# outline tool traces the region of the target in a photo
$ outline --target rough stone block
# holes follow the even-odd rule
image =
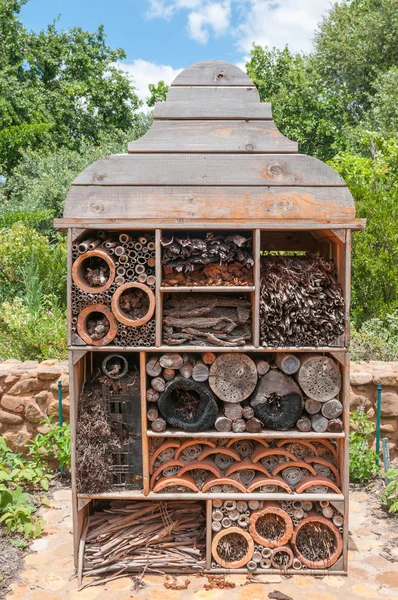
[[[367,384],[372,383],[373,380],[373,376],[371,371],[355,371],[350,373],[350,381],[351,385],[363,385]]]
[[[359,410],[360,406],[364,406],[365,410],[369,409],[371,407],[372,403],[366,396],[362,395],[357,395],[353,392],[351,392],[350,399],[350,410],[353,411]]]
[[[26,397],[7,395],[9,394],[3,394],[1,401],[1,405],[4,409],[12,411],[18,413],[22,413],[25,407],[27,401]]]
[[[62,373],[59,378],[57,382],[55,382],[50,385],[50,389],[52,392],[57,393],[58,389],[58,381],[61,381],[62,385],[62,390],[64,391],[69,389],[69,375],[65,373]]]
[[[41,389],[43,384],[38,379],[34,378],[30,378],[21,380],[16,383],[9,389],[8,393],[12,395],[21,395],[28,393],[32,391],[36,391]]]
[[[15,425],[22,424],[23,422],[23,418],[17,414],[12,413],[1,410],[0,411],[0,422],[5,423],[3,424]]]
[[[382,394],[381,407],[381,415],[385,417],[398,417],[398,394],[396,390],[383,390]],[[375,393],[377,395],[377,389]]]
[[[25,418],[32,423],[37,424],[38,424],[45,418],[45,414],[36,403],[37,402],[31,401],[26,404],[25,411]]]
[[[22,429],[18,430],[8,430],[3,433],[3,437],[11,450],[15,451],[19,451],[23,450],[24,446],[31,440],[32,434],[25,429],[20,428]]]
[[[49,366],[41,364],[37,370],[37,375],[39,379],[44,380],[49,380],[51,381],[58,378],[61,374],[61,372],[59,368],[55,366]]]
[[[393,433],[397,431],[398,427],[398,419],[391,419],[387,420],[385,419],[381,421],[381,426],[380,428],[381,432],[389,433]]]

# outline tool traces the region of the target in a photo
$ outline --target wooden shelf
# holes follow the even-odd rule
[[[234,493],[186,493],[156,493],[150,492],[147,496],[141,491],[128,490],[88,494],[78,492],[77,497],[83,499],[133,500],[174,500],[178,499],[195,500],[217,499],[221,497],[226,499],[241,500],[249,500],[254,499],[268,501],[276,500],[281,501],[291,501],[300,500],[319,501],[340,502],[344,501],[344,495],[335,493],[318,494],[310,493],[296,494],[280,493]]]
[[[220,432],[212,430],[201,432],[189,432],[172,429],[159,433],[151,430],[147,430],[147,437],[154,437],[199,438],[201,439],[210,438],[243,438],[245,437],[249,439],[256,438],[276,438],[281,439],[285,438],[302,439],[340,439],[345,437],[345,433],[331,433],[301,432],[293,430],[281,431],[268,430],[257,433],[253,433],[245,432],[241,433],[229,432]]]
[[[164,293],[183,292],[232,292],[236,293],[239,292],[243,293],[248,292],[252,292],[255,290],[255,286],[175,286],[173,287],[160,287],[160,291]]]
[[[136,346],[117,346],[113,345],[101,346],[82,345],[80,346],[71,345],[68,350],[77,351],[88,351],[111,352],[123,351],[136,352],[205,352],[209,351],[216,352],[261,352],[270,353],[281,352],[302,353],[342,352],[347,352],[347,348],[341,347],[276,347],[256,347],[252,345],[248,346],[225,347],[207,346],[168,346],[162,345],[158,347],[154,346],[148,347]]]

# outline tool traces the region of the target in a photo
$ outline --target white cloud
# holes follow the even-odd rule
[[[187,14],[187,30],[188,36],[202,44],[207,44],[210,35],[221,36],[229,33],[234,36],[238,49],[247,54],[253,42],[263,45],[274,46],[282,49],[287,43],[292,51],[306,51],[310,50],[315,30],[322,17],[332,5],[332,0],[224,0],[220,2],[213,2],[209,0],[148,0],[148,6],[147,17],[171,19],[176,12],[183,11]]]
[[[331,0],[286,0],[275,2],[268,0],[251,0],[248,6],[248,11],[244,19],[236,29],[236,34],[238,41],[238,47],[244,52],[248,52],[253,42],[261,45],[282,48],[287,44],[292,51],[307,51],[311,49],[313,36],[318,24],[323,16],[331,6]]]
[[[229,1],[222,3],[203,3],[200,8],[188,14],[188,33],[191,38],[203,44],[207,43],[211,29],[217,37],[225,34],[230,25],[231,9]]]
[[[144,104],[149,95],[148,84],[151,83],[157,84],[161,79],[166,83],[164,84],[170,85],[175,78],[183,69],[175,69],[168,65],[159,65],[155,63],[146,61],[138,58],[131,63],[119,63],[119,67],[128,74],[131,78],[137,94]],[[145,105],[142,109],[146,110]]]

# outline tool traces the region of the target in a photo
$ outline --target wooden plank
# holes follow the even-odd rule
[[[256,103],[252,102],[248,103],[240,103],[235,99],[227,101],[220,101],[219,97],[214,98],[214,94],[210,94],[211,98],[206,98],[202,101],[182,102],[180,101],[176,102],[170,101],[155,103],[154,120],[168,119],[173,120],[199,119],[224,120],[234,119],[239,120],[272,120],[271,105],[268,103]]]
[[[192,65],[186,68],[176,77],[172,83],[172,87],[177,86],[207,86],[211,85],[226,86],[255,86],[248,75],[235,65],[223,61],[213,60],[206,60]]]
[[[199,121],[191,120],[155,120],[147,133],[140,138],[128,144],[129,153],[148,152],[216,152],[241,153],[277,153],[281,152],[298,153],[298,146],[296,142],[289,140],[280,133],[273,121],[268,120],[260,121],[219,121],[203,120]]]
[[[155,234],[155,249],[156,255],[155,273],[156,277],[155,294],[156,299],[155,314],[155,343],[157,347],[162,345],[162,327],[163,297],[161,291],[162,274],[161,253],[161,246],[160,241],[162,236],[162,232],[160,229],[156,229]]]
[[[144,226],[141,219],[110,217],[112,218],[86,217],[82,218],[71,217],[67,218],[59,218],[53,220],[54,227],[59,230],[65,231],[70,227],[79,223],[89,223],[92,230],[105,229],[111,231],[123,229],[132,230],[139,227],[141,231],[152,230],[158,226],[180,231],[188,228],[193,230],[214,228],[220,230],[241,230],[245,228],[256,226],[263,231],[297,231],[322,229],[326,226],[336,226],[357,231],[366,228],[366,219],[345,218],[335,219],[295,219],[260,219],[253,224],[241,219],[232,219],[227,222],[214,220],[204,219],[198,222],[192,219],[184,219],[168,218],[146,221]]]
[[[168,91],[166,102],[194,102],[203,103],[216,101],[220,104],[235,102],[241,105],[244,103],[260,103],[260,99],[258,91],[256,87],[236,87],[228,86],[222,87],[216,85],[214,86],[205,86],[201,87],[189,86],[171,86]]]
[[[160,290],[162,293],[189,292],[229,292],[239,293],[248,292],[253,292],[255,288],[252,286],[185,286],[177,286],[173,287],[161,287]]]
[[[239,433],[238,436],[244,438],[275,438],[304,439],[333,439],[344,438],[344,432],[338,433],[316,433],[312,431],[308,432],[301,432],[294,430],[281,431],[273,430],[264,430],[258,433],[252,434],[247,432]],[[197,438],[233,438],[238,435],[234,432],[221,432],[210,430],[212,431],[198,432],[189,432],[171,429],[167,429],[166,431],[159,433],[149,430],[147,432],[148,437]],[[227,352],[231,351],[228,347]],[[224,347],[224,353],[226,350]]]
[[[110,229],[122,227],[133,228],[145,219],[148,228],[169,224],[176,228],[186,228],[188,223],[195,223],[203,228],[207,228],[207,223],[219,224],[220,228],[233,228],[232,222],[239,221],[239,228],[254,221],[256,226],[261,229],[280,229],[317,229],[336,219],[341,219],[339,225],[349,227],[344,221],[355,218],[355,209],[351,194],[347,188],[341,187],[234,187],[182,187],[166,186],[159,187],[131,186],[72,186],[67,197],[64,214],[67,224],[83,218],[95,221]],[[121,215],[131,215],[130,220],[119,219]],[[361,221],[355,221],[355,228],[360,228]],[[287,220],[291,220],[291,227],[285,225]]]
[[[71,276],[72,268],[72,229],[69,229],[67,236],[67,301],[67,343],[69,347],[72,343],[72,304],[72,280]]]
[[[162,154],[112,155],[95,162],[85,169],[73,182],[73,186],[175,186],[229,186],[310,187],[347,187],[342,177],[332,168],[313,157],[304,155],[266,154],[249,154],[243,155],[231,154]],[[323,234],[338,239],[330,230]]]
[[[254,279],[254,283],[255,289],[252,295],[252,312],[253,334],[253,343],[255,347],[260,346],[260,285],[261,281],[260,264],[261,237],[261,233],[258,228],[253,231],[253,239]]]
[[[287,231],[277,232],[261,231],[261,249],[264,251],[302,251],[315,252],[319,251],[319,245],[310,231]]]
[[[211,568],[211,559],[212,555],[211,551],[212,535],[212,527],[211,529],[212,521],[212,500],[207,500],[206,503],[206,568],[209,569]]]
[[[344,256],[344,268],[343,285],[343,289],[345,300],[345,346],[348,347],[350,346],[350,316],[351,294],[351,258],[352,252],[351,248],[352,240],[352,236],[351,231],[348,230],[346,233],[346,242]]]
[[[207,493],[186,493],[182,492],[178,493],[155,493],[151,492],[146,496],[132,490],[127,491],[98,493],[94,494],[79,494],[79,498],[107,499],[124,500],[164,500],[203,500],[219,498],[221,494]],[[343,495],[335,493],[331,494],[319,494],[307,493],[299,494],[277,493],[230,493],[223,495],[223,498],[235,500],[249,500],[253,499],[269,501],[294,501],[298,500],[321,501],[344,501]]]
[[[326,352],[333,354],[334,352],[344,353],[347,349],[343,347],[280,347],[276,348],[272,347],[261,347],[257,348],[252,345],[248,346],[224,347],[206,346],[205,348],[214,352],[244,352],[262,352],[266,353],[285,352],[304,353],[317,352],[321,353]],[[204,352],[204,346],[170,346],[134,347],[108,345],[106,346],[86,346],[86,351],[107,352],[119,352],[123,351],[146,352]],[[71,346],[69,350],[80,350],[80,347]]]
[[[140,352],[140,389],[141,411],[141,424],[143,468],[143,491],[144,495],[148,495],[150,478],[149,471],[149,452],[147,430],[147,419],[146,390],[146,356],[145,352]]]

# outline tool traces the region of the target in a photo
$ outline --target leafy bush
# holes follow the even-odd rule
[[[351,329],[351,358],[355,361],[369,361],[373,360],[390,361],[398,361],[398,309],[384,318],[374,318],[362,324],[357,331],[353,326]]]
[[[22,283],[24,287],[24,297],[16,297],[10,302],[4,302],[0,307],[0,358],[6,359],[11,357],[23,360],[30,359],[59,358],[65,358],[67,353],[65,310],[59,305],[57,297],[53,294],[45,295],[43,281],[39,273],[39,264],[36,259],[36,250],[32,249],[30,260],[22,270]]]
[[[394,513],[398,512],[398,469],[391,469],[384,475],[390,480],[382,496],[383,503],[387,506],[389,512]]]
[[[44,456],[58,461],[60,467],[67,466],[69,469],[71,465],[71,448],[70,425],[64,422],[62,427],[57,423],[53,423],[54,417],[53,415],[42,421],[40,425],[46,425],[48,429],[47,433],[37,433],[29,445],[29,450],[28,454],[38,461],[43,460]]]
[[[350,419],[350,423],[353,428],[350,432],[350,452],[349,456],[350,478],[351,482],[363,483],[375,476],[379,470],[376,464],[377,455],[369,446],[369,438],[374,434],[375,426],[364,412],[364,410],[352,412]]]
[[[22,488],[18,487],[14,489],[7,489],[4,485],[0,485],[0,523],[4,523],[7,532],[18,533],[22,533],[26,539],[31,538],[36,538],[41,533],[42,529],[43,520],[34,515],[37,509],[35,505],[31,502],[31,498],[28,493],[24,493]]]

